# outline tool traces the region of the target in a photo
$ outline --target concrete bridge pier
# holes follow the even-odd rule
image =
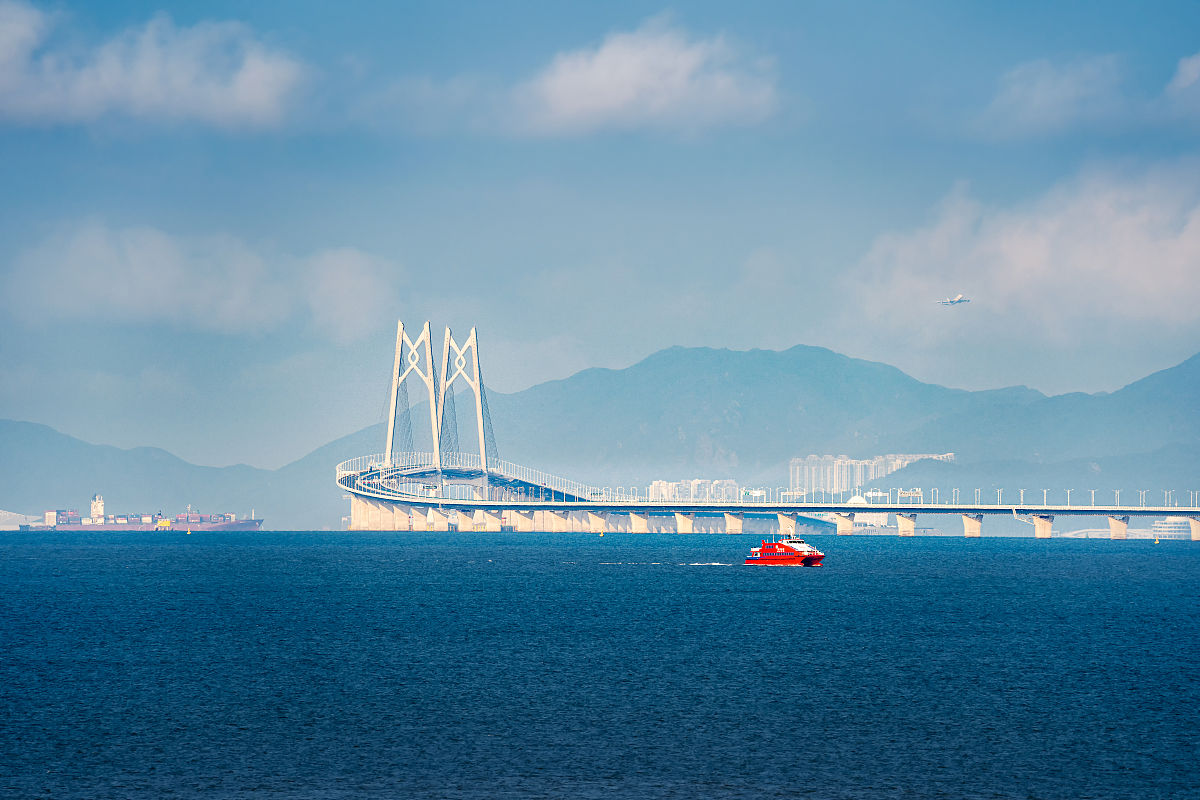
[[[411,509],[411,529],[415,532],[424,532],[428,530],[428,509],[424,507],[413,506]]]
[[[588,511],[586,515],[588,527],[588,531],[592,533],[603,533],[607,531],[608,516],[608,512],[596,512]]]
[[[1035,534],[1035,538],[1042,539],[1047,539],[1052,537],[1052,525],[1054,517],[1050,515],[1034,515],[1033,520]]]
[[[556,533],[569,532],[570,528],[570,513],[565,511],[545,511],[543,530]]]
[[[739,534],[743,533],[744,525],[744,515],[739,513],[729,513],[724,513],[725,531],[726,534]]]
[[[438,508],[434,507],[429,507],[426,516],[427,523],[426,528],[429,531],[433,531],[444,532],[449,530],[449,517],[445,512]]]
[[[407,506],[392,502],[389,502],[384,513],[384,529],[392,531],[408,531],[411,527],[411,522]]]
[[[511,523],[515,532],[533,532],[535,529],[535,511],[528,511],[514,510],[509,512]]]
[[[915,536],[915,531],[916,513],[897,513],[896,517],[898,532],[898,536]]]
[[[964,526],[964,536],[968,538],[977,538],[981,537],[982,522],[983,514],[962,514],[962,518]]]
[[[351,495],[351,509],[349,530],[366,530],[367,505],[365,500],[357,495]]]
[[[1191,541],[1200,541],[1200,518],[1193,518],[1189,518],[1190,534]]]
[[[412,527],[411,522],[410,508],[406,505],[393,503],[391,509],[392,525],[391,530],[398,531],[410,531]]]
[[[779,535],[789,537],[795,535],[798,515],[794,514],[778,513],[777,515],[779,530]]]
[[[365,508],[363,529],[368,531],[377,530],[380,523],[379,515],[379,511],[373,499],[365,499],[364,510]]]
[[[403,524],[408,521],[397,516],[397,504],[385,501],[378,501],[373,501],[378,508],[379,525],[375,530],[386,531],[404,530],[404,527],[397,528],[397,523]]]
[[[496,512],[488,510],[481,509],[475,511],[472,517],[472,526],[474,531],[497,532],[501,532],[502,520],[500,514]]]
[[[397,513],[400,509],[396,503],[380,500],[375,501],[379,508],[379,526],[376,530],[385,531],[407,530],[407,519],[406,515]]]
[[[1125,540],[1127,537],[1127,532],[1129,516],[1107,516],[1108,524],[1110,532],[1110,538],[1114,540]]]
[[[690,534],[694,532],[694,527],[695,515],[688,513],[681,513],[677,512],[674,514],[676,527],[676,532],[680,534]]]
[[[836,531],[837,535],[849,535],[853,534],[854,520],[854,513],[835,513],[833,514],[836,525]]]
[[[649,518],[648,514],[643,513],[629,512],[630,529],[631,533],[649,533]]]
[[[382,530],[382,504],[374,500],[367,500],[368,505],[367,512],[367,530],[376,531]]]

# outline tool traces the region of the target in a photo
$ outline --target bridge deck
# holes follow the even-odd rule
[[[410,461],[382,468],[380,456],[369,456],[339,465],[336,482],[344,489],[364,497],[449,510],[588,511],[599,513],[679,514],[713,514],[732,513],[767,514],[866,513],[974,515],[1161,517],[1170,516],[1200,516],[1200,507],[1013,503],[884,503],[739,501],[653,501],[637,498],[607,496],[605,491],[521,467],[513,474],[502,468],[480,469],[477,457],[474,464],[460,462],[435,471],[424,454],[405,454]],[[432,485],[441,480],[482,482],[485,478],[491,487],[513,490],[518,496],[502,499],[455,498],[404,490],[404,486]],[[542,498],[521,497],[520,493],[550,495]]]

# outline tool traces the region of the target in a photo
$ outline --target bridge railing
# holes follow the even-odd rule
[[[421,496],[433,496],[421,481],[412,479],[407,473],[433,469],[434,457],[432,452],[407,451],[393,453],[391,466],[385,466],[383,454],[361,456],[338,464],[336,471],[338,482],[350,489],[349,483],[372,491]],[[487,474],[515,480],[564,495],[592,501],[651,502],[649,497],[634,488],[595,487],[505,460],[489,459]],[[478,453],[444,453],[441,458],[442,470],[482,470]],[[773,503],[783,498],[766,493],[760,495],[704,500],[709,504],[725,504],[736,506]],[[469,490],[464,490],[464,500],[470,497]],[[452,496],[452,487],[442,487]]]
[[[405,472],[434,469],[434,457],[432,452],[393,452],[391,465],[386,465],[382,453],[357,457],[338,464],[336,474],[339,483],[345,483],[344,479],[356,476],[353,483],[375,490],[402,491],[406,488],[421,486],[419,482],[405,480]],[[505,460],[489,459],[486,473],[520,481],[567,495],[584,498],[597,498],[605,495],[603,490]],[[478,453],[446,453],[441,456],[442,470],[463,469],[484,471]]]
[[[582,483],[567,479],[534,469],[503,460],[497,460],[489,467],[505,476],[547,488],[559,492],[585,498],[590,497],[600,490]]]
[[[339,463],[336,468],[336,476],[339,482],[346,476],[357,474],[377,469],[381,466],[383,459],[382,454],[372,454],[358,457]]]

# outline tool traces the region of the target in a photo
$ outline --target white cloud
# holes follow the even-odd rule
[[[443,79],[410,76],[393,82],[383,90],[364,94],[352,102],[347,116],[369,124],[397,125],[407,130],[425,134],[457,129],[486,134],[502,133],[522,137],[549,137],[583,135],[601,131],[664,130],[687,133],[714,127],[757,124],[773,114],[778,104],[774,70],[768,59],[747,57],[723,37],[697,38],[657,17],[631,32],[611,33],[596,47],[558,53],[536,74],[512,84],[489,77],[464,75]]]
[[[111,116],[160,121],[194,121],[225,128],[260,127],[276,124],[284,117],[288,101],[302,81],[304,69],[298,61],[256,39],[246,26],[233,22],[204,22],[188,27],[178,27],[163,13],[139,27],[128,28],[107,40],[89,47],[57,46],[49,39],[55,19],[21,0],[0,0],[0,117],[24,122],[56,124],[87,123]]]
[[[575,134],[607,129],[661,128],[687,130],[723,125],[757,124],[773,112],[777,102],[774,78],[767,62],[746,60],[721,36],[699,40],[656,19],[634,31],[609,34],[597,47],[560,53],[539,73],[516,88],[513,95],[518,127],[528,133],[550,135]]]
[[[1126,72],[1120,59],[1115,55],[1090,56],[1067,63],[1057,63],[1041,59],[1018,65],[1001,76],[996,93],[986,108],[972,122],[975,133],[989,139],[1020,139],[1055,136],[1090,128],[1106,135],[1118,132],[1137,132],[1180,124],[1192,126],[1200,116],[1200,53],[1180,59],[1170,80],[1158,91],[1131,91],[1126,86]]]
[[[230,334],[256,333],[275,329],[299,315],[305,315],[319,332],[342,344],[356,340],[386,322],[394,309],[392,283],[399,269],[388,262],[351,248],[326,250],[301,258],[264,252],[230,236],[177,237],[152,228],[113,229],[96,221],[63,229],[18,257],[7,276],[0,275],[0,305],[5,312],[32,321],[80,320],[132,326],[157,325]]]
[[[988,208],[959,187],[946,198],[932,223],[918,230],[881,236],[873,245],[855,278],[869,317],[896,332],[897,339],[922,346],[947,336],[996,341],[1048,337],[1062,345],[1092,343],[1129,336],[1144,340],[1148,326],[1174,332],[1200,329],[1200,166],[1195,162],[1130,175],[1111,171],[1094,171],[1062,184],[1030,204],[1010,209]],[[942,310],[933,301],[962,290],[974,300],[970,306]]]
[[[1200,119],[1200,53],[1179,60],[1175,74],[1163,93],[1170,113],[1174,118],[1193,121]]]
[[[1167,92],[1179,92],[1193,87],[1200,78],[1200,54],[1196,54],[1189,57],[1182,58],[1178,63],[1176,72],[1167,88]]]
[[[1087,57],[1065,64],[1056,64],[1044,58],[1015,66],[1000,78],[997,92],[977,122],[983,135],[996,138],[1015,138],[1059,133],[1077,125],[1118,119],[1127,111],[1128,103],[1122,92],[1123,75],[1120,62],[1114,55]]]

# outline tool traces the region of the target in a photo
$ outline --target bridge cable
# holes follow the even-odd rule
[[[401,382],[398,386],[393,449],[393,453],[410,453],[415,451],[411,414],[411,409],[406,380]]]
[[[447,390],[441,411],[441,418],[439,426],[439,446],[444,463],[448,455],[458,455],[460,451],[459,443],[457,414],[454,389],[451,385]]]
[[[482,372],[480,372],[479,381],[479,390],[484,426],[484,434],[486,449],[489,457],[488,464],[483,465],[485,470],[492,465],[499,463],[499,453],[495,438],[491,415],[487,401],[487,395],[483,381]]]

